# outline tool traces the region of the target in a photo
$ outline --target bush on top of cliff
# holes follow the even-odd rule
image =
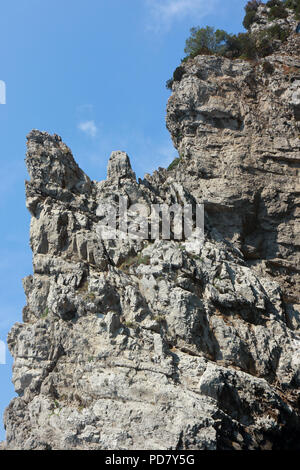
[[[235,34],[230,34],[225,31],[208,26],[200,28],[194,27],[190,29],[190,36],[186,41],[184,52],[187,54],[182,61],[182,62],[200,55],[220,55],[232,59],[240,58],[246,60],[253,60],[267,56],[273,53],[279,47],[280,43],[285,41],[290,33],[290,29],[285,26],[283,27],[278,23],[273,24],[257,32],[251,33],[250,32]],[[269,0],[266,4],[258,0],[249,0],[245,6],[245,10],[246,14],[243,23],[244,27],[249,30],[251,25],[258,19],[257,14],[258,9],[261,5],[265,5],[270,9],[262,14],[267,15],[269,21],[288,17],[288,10],[294,10],[296,17],[300,16],[300,0]],[[172,78],[167,81],[166,85],[168,89],[172,89],[173,83],[181,80],[184,70],[181,66],[176,69]]]
[[[215,31],[213,27],[207,26],[204,28],[198,28],[194,27],[190,29],[191,35],[186,41],[184,52],[190,57],[194,57],[200,53],[199,51],[203,51],[207,53],[217,53],[224,37],[225,32],[220,30]]]
[[[263,3],[259,0],[249,0],[245,7],[245,10],[246,14],[243,21],[243,25],[245,29],[249,29],[252,23],[253,24],[257,18],[256,14],[258,7]]]
[[[243,21],[243,25],[245,29],[249,30],[251,26],[257,19],[257,10],[260,5],[264,5],[269,8],[267,15],[268,21],[273,21],[279,19],[283,19],[287,18],[289,14],[289,10],[294,10],[297,19],[300,19],[300,0],[270,0],[265,3],[259,0],[249,0],[245,7],[245,11],[246,13]]]
[[[296,16],[296,19],[300,19],[300,0],[269,0],[265,5],[271,9],[268,13],[268,19],[271,21],[277,19],[282,19],[287,18],[289,14],[289,10],[293,10]]]
[[[253,59],[257,56],[257,52],[255,42],[252,38],[249,33],[229,34],[223,30],[214,30],[214,28],[208,26],[204,28],[191,28],[191,36],[186,41],[186,46],[184,50],[187,55],[184,60],[189,58],[193,58],[198,55],[208,55],[212,54],[221,55],[230,58],[238,58]]]
[[[272,21],[272,20],[277,19],[282,19],[287,18],[288,14],[288,12],[285,6],[285,2],[283,2],[280,0],[271,0],[266,3],[266,6],[270,8],[269,12],[268,13],[268,19]]]
[[[300,0],[286,0],[284,3],[287,8],[296,10],[297,8],[300,4]]]
[[[215,31],[213,27],[207,26],[204,28],[190,28],[191,35],[186,41],[185,49],[184,50],[187,55],[184,60],[190,57],[194,57],[200,54],[218,54],[230,58],[237,58],[252,59],[262,57],[268,54],[272,53],[272,40],[285,41],[289,33],[289,29],[276,24],[266,28],[258,34],[252,33],[248,33],[230,34],[223,30],[218,29]],[[268,7],[268,20],[287,18],[288,14],[288,8],[300,13],[300,0],[270,0],[265,4],[259,0],[249,0],[245,6],[246,15],[243,22],[244,27],[249,30],[251,25],[257,20],[257,10],[262,4]]]
[[[289,9],[296,10],[297,8],[300,4],[300,0],[270,0],[266,2],[266,6],[270,8],[274,7],[275,6],[282,6]]]
[[[292,10],[296,13],[296,18],[299,19],[300,19],[300,0],[286,0],[284,3],[285,7]]]
[[[205,28],[191,28],[191,36],[186,41],[186,45],[184,51],[187,55],[185,59],[189,58],[193,58],[199,54],[204,55],[216,54],[223,55],[230,58],[236,58],[242,56],[246,56],[246,58],[255,58],[255,44],[248,33],[239,33],[238,35],[228,34],[226,31],[217,29],[216,32],[213,27],[206,26]],[[176,81],[175,77],[172,78]]]
[[[300,20],[300,0],[286,0],[284,4],[286,8],[294,11],[295,15],[297,20]]]

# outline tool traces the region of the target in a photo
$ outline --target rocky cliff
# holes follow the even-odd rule
[[[27,167],[31,180],[26,183],[27,206],[32,216],[30,231],[33,256],[33,275],[23,279],[28,303],[23,311],[23,323],[14,324],[7,342],[14,359],[13,380],[18,397],[12,400],[5,413],[8,449],[299,449],[300,435],[299,387],[300,383],[299,203],[300,119],[300,35],[292,34],[281,48],[266,58],[255,62],[212,56],[198,56],[182,64],[167,107],[167,125],[180,158],[172,170],[161,169],[137,182],[128,157],[124,152],[113,152],[108,163],[107,179],[101,182],[91,181],[77,165],[70,150],[59,137],[35,130],[28,135]],[[203,243],[189,240],[143,240],[132,237],[105,240],[99,238],[100,204],[107,203],[118,212],[119,196],[126,196],[130,204],[165,204],[205,203],[205,235]]]

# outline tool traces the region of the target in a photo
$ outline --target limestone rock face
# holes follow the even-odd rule
[[[299,249],[299,186],[300,135],[298,110],[300,36],[291,36],[280,51],[257,63],[210,56],[199,56],[183,64],[181,80],[174,83],[167,111],[167,124],[181,157],[178,165],[171,171],[161,169],[137,182],[128,157],[124,152],[113,152],[109,160],[106,181],[92,182],[76,164],[70,150],[59,137],[35,130],[28,135],[27,166],[31,180],[26,183],[27,206],[32,216],[30,231],[34,273],[23,280],[27,300],[22,323],[16,323],[9,334],[8,345],[14,358],[13,381],[18,397],[12,400],[5,413],[6,449],[299,449],[300,435],[299,397],[300,374]],[[127,197],[129,205],[205,203],[205,234],[203,243],[196,243],[197,239],[145,240],[137,236],[125,237],[121,224],[116,227],[116,238],[108,239],[99,236],[107,204],[111,214],[121,215],[119,196]],[[262,65],[266,59],[274,66],[273,74],[267,74]],[[138,221],[136,215],[128,210],[128,220],[132,225]]]
[[[286,10],[287,16],[284,18],[276,18],[270,19],[269,14],[272,9],[265,4],[262,4],[258,6],[254,21],[250,27],[250,34],[256,34],[267,29],[275,26],[279,26],[283,29],[289,32],[295,32],[298,22],[295,16],[293,9],[287,7]]]
[[[173,83],[173,93],[168,102],[167,122],[173,141],[181,156],[181,161],[174,174],[194,196],[206,203],[206,209],[214,226],[227,239],[233,242],[242,251],[247,262],[268,273],[279,276],[286,298],[299,303],[300,294],[299,273],[300,259],[299,255],[300,237],[299,206],[300,120],[299,103],[300,81],[300,35],[295,34],[273,55],[254,63],[211,56],[199,56],[182,65],[182,79]],[[263,65],[267,62],[273,66],[273,73],[265,73]]]
[[[135,180],[135,175],[131,167],[130,161],[128,155],[124,152],[116,151],[111,154],[108,164],[107,174],[107,178],[110,180],[124,178],[134,178]]]

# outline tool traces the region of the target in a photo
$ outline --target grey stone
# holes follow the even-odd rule
[[[13,381],[17,394],[5,411],[6,449],[53,449],[202,450],[299,449],[300,435],[299,397],[300,373],[299,298],[299,178],[297,167],[299,160],[298,79],[300,36],[292,35],[266,59],[274,65],[274,74],[265,76],[263,64],[212,56],[198,56],[183,63],[184,75],[174,85],[167,109],[167,125],[181,159],[171,172],[161,168],[137,182],[126,152],[113,152],[108,162],[107,181],[91,181],[77,165],[70,150],[59,137],[35,130],[28,135],[27,165],[31,181],[26,183],[26,202],[31,214],[30,241],[33,254],[33,274],[23,280],[27,303],[23,311],[23,323],[16,323],[8,335],[8,345],[14,360]],[[99,228],[104,216],[98,206],[110,204],[117,209],[118,196],[127,196],[130,203],[180,204],[196,202],[205,204],[205,236],[199,243],[199,232],[188,240],[143,240],[136,238],[99,239]],[[259,18],[252,28],[254,33],[267,25],[260,6]],[[286,22],[287,28],[294,20],[289,17]]]

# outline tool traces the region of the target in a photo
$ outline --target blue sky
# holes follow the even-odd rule
[[[22,309],[25,303],[21,279],[32,272],[31,253],[29,246],[29,215],[25,207],[24,184],[27,175],[24,163],[26,134],[33,128],[59,134],[70,147],[77,162],[92,179],[105,179],[107,161],[112,150],[124,150],[129,154],[134,171],[141,177],[159,166],[167,166],[177,155],[165,126],[165,108],[170,93],[164,86],[184,56],[183,48],[191,27],[211,25],[234,33],[242,30],[243,7],[247,1],[239,0],[12,0],[1,3],[0,18],[0,79],[6,83],[6,105],[0,104],[0,154],[1,174],[0,197],[1,224],[0,263],[0,340],[4,341],[13,323],[22,321]],[[7,351],[7,364],[0,366],[0,415],[14,394],[11,378],[12,360]],[[0,440],[4,439],[4,428],[0,423]]]

